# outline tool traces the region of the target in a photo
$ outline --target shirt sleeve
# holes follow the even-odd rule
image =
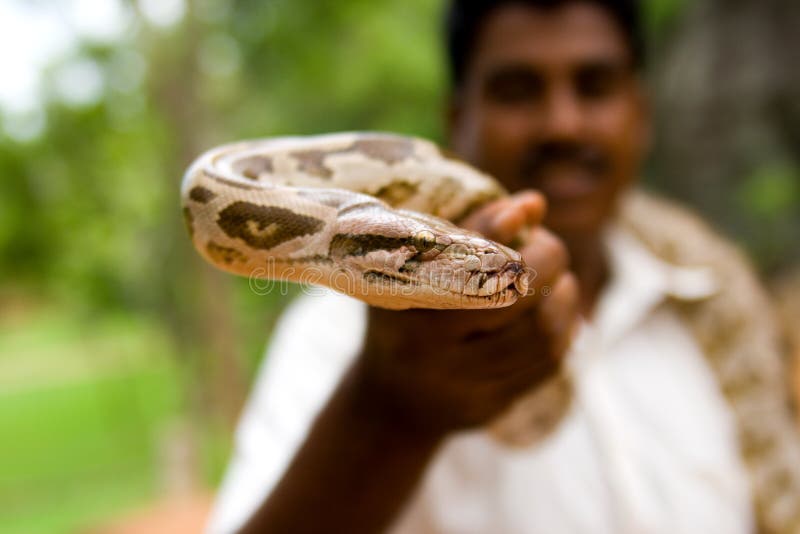
[[[315,288],[291,304],[278,323],[237,430],[234,450],[207,527],[207,534],[233,533],[243,525],[277,483],[305,438],[312,422],[330,395],[361,346],[366,325],[366,306],[361,302],[329,291]]]

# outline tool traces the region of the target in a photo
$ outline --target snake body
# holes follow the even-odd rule
[[[181,189],[184,215],[194,244],[200,254],[217,267],[241,275],[325,285],[376,306],[393,309],[418,308],[490,308],[510,305],[526,292],[531,275],[518,252],[454,225],[480,205],[507,194],[496,181],[423,139],[380,133],[338,133],[304,137],[284,137],[240,142],[213,148],[196,159],[186,172]]]

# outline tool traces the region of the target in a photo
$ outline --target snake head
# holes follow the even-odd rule
[[[365,225],[349,225],[348,231],[337,233],[331,241],[330,255],[343,269],[344,277],[332,286],[349,294],[357,295],[371,305],[395,309],[417,308],[460,309],[474,309],[504,307],[513,304],[521,296],[526,294],[534,273],[523,262],[518,252],[440,219],[402,210],[390,210],[375,224],[375,213],[371,213],[373,223],[369,231],[364,231]]]

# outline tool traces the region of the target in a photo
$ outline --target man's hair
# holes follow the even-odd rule
[[[514,4],[543,9],[554,9],[567,4],[583,2],[596,5],[607,11],[610,16],[616,21],[625,38],[629,48],[634,68],[640,68],[644,61],[644,42],[641,25],[640,4],[639,0],[450,0],[445,16],[445,26],[447,55],[451,83],[453,88],[460,87],[463,81],[477,42],[483,23],[493,11],[505,5]]]

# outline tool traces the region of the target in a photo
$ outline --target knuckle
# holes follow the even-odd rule
[[[545,245],[549,256],[562,270],[565,269],[569,262],[569,254],[566,247],[562,241],[549,231],[544,230]]]
[[[559,266],[564,265],[568,262],[568,252],[566,247],[560,239],[551,232],[541,227],[537,227],[533,232],[528,246],[533,251],[535,255],[539,256],[551,263],[558,264]]]
[[[564,272],[559,279],[557,283],[557,288],[567,302],[571,302],[577,299],[579,295],[579,285],[576,276],[570,272]]]

